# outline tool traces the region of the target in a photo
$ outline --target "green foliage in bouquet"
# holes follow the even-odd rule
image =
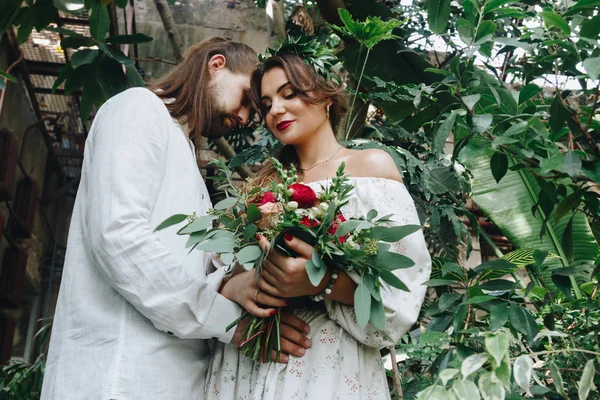
[[[318,286],[328,270],[354,272],[360,277],[354,297],[354,306],[358,323],[363,327],[370,323],[378,329],[385,329],[385,316],[380,290],[382,281],[398,289],[409,291],[406,285],[393,274],[394,270],[411,267],[415,263],[406,256],[390,251],[391,243],[396,242],[420,229],[418,225],[388,227],[392,214],[378,218],[377,210],[370,210],[367,215],[346,220],[340,209],[348,203],[353,187],[344,171],[344,163],[340,166],[334,178],[316,192],[309,186],[298,182],[297,172],[293,167],[287,170],[275,159],[271,159],[280,179],[270,183],[268,188],[257,187],[249,183],[240,188],[235,187],[232,180],[232,173],[220,159],[214,162],[224,174],[221,179],[227,197],[216,204],[205,216],[175,214],[158,226],[158,230],[186,221],[186,225],[176,233],[189,236],[186,248],[217,252],[230,271],[239,265],[247,270],[255,269],[259,273],[265,254],[258,244],[257,233],[270,240],[270,249],[277,249],[285,254],[295,255],[285,244],[283,239],[284,233],[290,233],[314,246],[315,250],[306,264],[307,273],[312,284]],[[240,344],[244,353],[255,359],[260,355],[265,360],[271,349],[279,351],[279,314],[265,319],[253,317]],[[243,314],[230,328],[249,315]]]

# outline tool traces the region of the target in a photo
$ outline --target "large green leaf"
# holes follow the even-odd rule
[[[416,84],[422,83],[429,84],[439,81],[444,77],[424,70],[432,67],[423,57],[406,47],[399,40],[386,40],[376,45],[370,52],[369,60],[365,69],[364,74],[371,77],[376,76],[399,85],[411,83]],[[394,14],[380,2],[375,0],[362,0],[348,3],[348,8],[351,14],[358,20],[363,20],[370,16],[377,16],[385,20],[393,18]],[[337,55],[343,62],[345,69],[357,78],[360,73],[366,49],[361,49],[357,42],[343,35],[344,45],[344,50]],[[395,102],[378,99],[376,104],[384,110],[390,122],[400,121],[414,113],[415,109],[412,102]],[[438,97],[435,107],[442,107],[449,102],[450,96],[442,94]],[[361,82],[362,89],[368,91],[374,88],[375,84],[371,81],[364,79]],[[403,31],[401,27],[395,29],[394,33]],[[435,116],[440,112],[436,109]]]
[[[496,183],[490,168],[490,162],[493,151],[484,143],[472,141],[460,153],[460,159],[473,173],[473,199],[481,210],[488,215],[517,248],[534,248],[554,254],[560,257],[549,257],[544,263],[541,277],[548,288],[555,289],[551,278],[552,270],[568,266],[567,253],[562,245],[563,234],[572,214],[568,214],[557,222],[550,218],[544,235],[540,239],[544,214],[540,209],[536,214],[538,218],[534,218],[531,211],[538,201],[540,188],[534,177],[527,170],[508,171],[500,182]],[[573,218],[573,259],[575,263],[592,263],[598,251],[598,246],[594,238],[590,227],[584,215],[578,213]],[[585,277],[589,272],[589,268],[578,266],[579,277]]]
[[[449,0],[428,0],[427,4],[428,20],[429,25],[431,29],[434,33],[442,34],[444,32],[449,20],[450,14],[451,9]]]

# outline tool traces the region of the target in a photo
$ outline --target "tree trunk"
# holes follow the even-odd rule
[[[274,1],[276,0],[267,0],[265,9],[266,13],[266,18],[267,32],[269,40],[269,47],[274,47],[285,38],[286,33],[285,18],[284,0]]]
[[[178,63],[183,60],[184,48],[182,40],[178,29],[175,23],[172,12],[166,0],[154,0],[159,14],[172,46],[176,60]],[[221,154],[223,154],[227,159],[231,159],[236,154],[234,150],[228,142],[224,138],[220,138],[213,141]],[[247,166],[240,166],[235,169],[243,179],[254,176],[253,174]]]

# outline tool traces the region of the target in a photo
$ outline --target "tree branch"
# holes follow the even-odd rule
[[[173,18],[173,15],[169,6],[166,0],[155,0],[155,3],[162,22],[165,29],[174,52],[175,58],[177,63],[181,62],[183,59],[184,48],[182,40],[178,29]]]

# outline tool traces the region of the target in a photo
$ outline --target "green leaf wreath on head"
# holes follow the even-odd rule
[[[265,61],[272,56],[278,56],[284,54],[293,54],[302,58],[305,62],[313,67],[315,71],[327,80],[331,80],[338,84],[342,84],[339,78],[334,72],[340,63],[339,59],[333,54],[333,50],[325,46],[316,39],[305,35],[295,36],[288,35],[285,39],[281,41],[277,48],[268,48],[264,54],[259,55],[259,69],[263,66]]]

